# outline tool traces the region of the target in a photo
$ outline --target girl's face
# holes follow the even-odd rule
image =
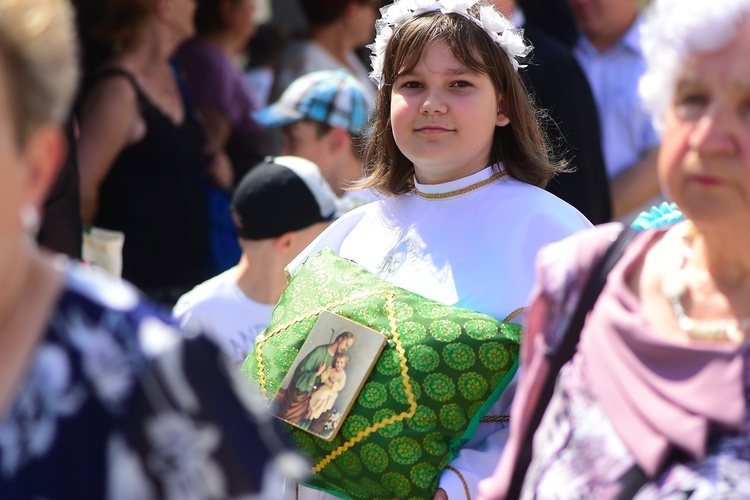
[[[687,60],[675,83],[674,99],[666,113],[658,167],[660,182],[670,197],[691,219],[715,222],[740,217],[740,223],[745,224],[750,220],[750,16],[738,26],[736,36],[728,45],[712,53],[694,55]]]
[[[426,47],[417,65],[410,71],[397,77],[392,86],[390,113],[394,139],[399,149],[414,165],[417,181],[424,184],[444,183],[470,175],[488,166],[495,127],[508,125],[509,120],[504,113],[504,106],[489,78],[466,67],[456,58],[445,42],[437,41]]]

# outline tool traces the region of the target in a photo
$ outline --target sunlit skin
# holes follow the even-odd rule
[[[424,51],[420,60],[413,70],[397,77],[393,84],[391,98],[391,120],[395,142],[400,150],[414,165],[417,181],[423,184],[434,184],[452,181],[475,173],[488,166],[495,127],[508,125],[509,120],[505,114],[502,101],[488,76],[468,69],[459,62],[445,43],[438,41],[428,46]]]
[[[195,12],[197,8],[197,0],[170,0],[166,9],[172,10],[173,22],[172,29],[175,31],[180,39],[184,40],[189,38],[195,34],[195,28],[193,20]]]
[[[685,64],[683,70],[677,77],[673,101],[665,116],[664,137],[659,158],[659,177],[669,196],[694,222],[727,223],[737,227],[750,227],[750,56],[750,20],[746,19],[737,29],[737,35],[730,44],[713,53],[693,55]]]
[[[627,31],[631,27],[637,16],[638,10],[638,4],[636,0],[568,0],[570,6],[573,13],[578,27],[599,51],[603,52],[612,47]]]
[[[304,119],[282,127],[283,141],[279,154],[297,156],[307,159],[316,164],[327,181],[336,190],[340,182],[336,169],[332,165],[332,147],[331,142],[332,130],[320,137],[318,127],[315,121]]]
[[[238,37],[246,41],[250,39],[255,34],[257,30],[254,20],[255,6],[255,0],[242,0],[236,1],[232,0],[232,14],[230,22],[233,29],[237,30]]]

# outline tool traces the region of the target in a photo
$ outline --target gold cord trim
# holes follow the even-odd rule
[[[458,476],[462,483],[464,488],[467,500],[471,500],[471,495],[469,487],[465,479],[458,469],[457,471],[455,467],[448,465],[444,468],[453,472]]]
[[[513,311],[507,316],[503,320],[503,322],[510,322],[517,316],[528,311],[528,307],[522,307]]]
[[[317,315],[325,310],[329,310],[333,308],[349,302],[366,298],[381,292],[379,291],[369,291],[351,296],[341,300],[327,304],[308,314],[297,317],[282,325],[267,334],[259,336],[256,341],[256,360],[258,364],[258,374],[259,388],[263,395],[267,398],[265,367],[262,356],[262,349],[263,345],[269,338],[286,329],[304,320]]]
[[[315,474],[320,471],[325,467],[334,459],[359,442],[374,432],[396,422],[412,417],[416,412],[417,406],[415,398],[408,373],[407,362],[404,349],[401,342],[397,329],[394,306],[395,296],[391,290],[385,290],[386,300],[385,306],[390,328],[391,340],[395,343],[395,348],[400,360],[401,371],[404,381],[404,388],[407,398],[409,406],[409,410],[385,419],[366,428],[318,462],[311,472]]]
[[[480,423],[495,423],[497,422],[506,423],[510,421],[510,417],[507,415],[497,415],[495,416],[487,416],[483,417],[480,419]]]
[[[426,199],[444,199],[454,197],[471,192],[492,183],[501,178],[505,177],[509,174],[504,170],[494,174],[487,179],[456,190],[443,193],[425,193],[414,187],[415,194],[421,198]]]

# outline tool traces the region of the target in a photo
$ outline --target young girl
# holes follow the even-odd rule
[[[347,354],[343,353],[335,357],[331,366],[325,369],[321,376],[323,385],[311,394],[308,412],[305,419],[313,420],[318,419],[324,413],[332,408],[338,396],[338,394],[344,387],[346,383],[346,373],[343,368],[349,363],[349,358]]]
[[[591,225],[577,210],[541,189],[562,166],[552,162],[531,101],[517,73],[518,61],[530,51],[517,30],[490,6],[471,1],[398,0],[383,10],[373,51],[373,78],[379,85],[374,126],[367,148],[367,176],[361,185],[382,191],[388,198],[353,211],[338,220],[288,266],[291,273],[308,257],[326,245],[391,283],[442,303],[475,310],[502,320],[525,306],[534,278],[534,257],[539,248]],[[491,473],[507,438],[507,423],[482,423],[474,437],[441,476],[437,498],[475,498],[477,481]],[[516,384],[510,384],[488,415],[507,415]],[[301,498],[316,498],[320,493],[301,488]]]

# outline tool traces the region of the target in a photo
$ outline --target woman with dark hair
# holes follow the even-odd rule
[[[176,47],[194,32],[193,19],[195,4],[192,0],[108,0],[104,18],[92,28],[92,34],[113,46],[113,54],[86,81],[77,111],[80,128],[78,150],[81,185],[82,222],[125,233],[122,275],[157,300],[172,303],[204,278],[207,259],[208,238],[205,203],[201,185],[207,162],[204,131],[193,111],[170,58]]]

